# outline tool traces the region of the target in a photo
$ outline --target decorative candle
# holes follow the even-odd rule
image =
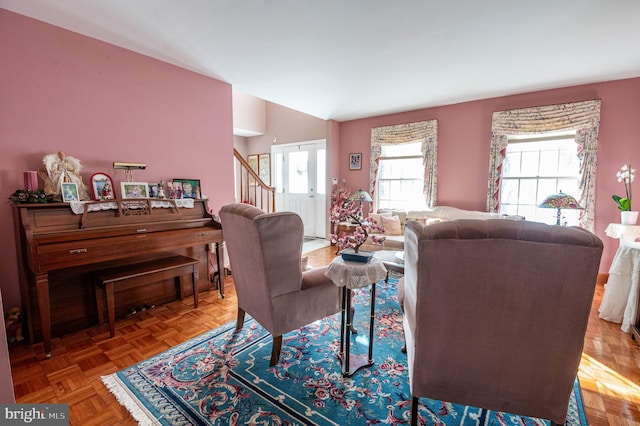
[[[38,190],[37,171],[26,171],[23,173],[24,179],[24,186],[26,190],[30,191],[34,191]]]

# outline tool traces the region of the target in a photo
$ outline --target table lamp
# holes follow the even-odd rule
[[[364,189],[360,189],[356,191],[355,191],[351,197],[352,200],[357,201],[360,203],[360,219],[362,219],[363,215],[363,203],[366,202],[372,202],[373,200],[369,193],[363,190]]]
[[[558,192],[560,193],[549,195],[537,206],[543,208],[556,208],[557,212],[556,219],[557,217],[556,225],[560,225],[561,209],[583,209],[575,198],[570,195],[563,193],[562,191]]]
[[[352,199],[356,201],[359,201],[361,205],[364,202],[372,202],[373,200],[369,193],[361,189],[359,189],[353,194]]]

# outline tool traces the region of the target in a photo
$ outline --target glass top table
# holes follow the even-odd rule
[[[374,251],[374,258],[379,259],[386,268],[388,272],[390,271],[396,272],[404,275],[404,251],[384,250]],[[386,280],[388,283],[388,273],[387,274]]]

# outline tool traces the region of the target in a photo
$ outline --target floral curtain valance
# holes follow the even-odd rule
[[[423,192],[427,206],[434,207],[436,200],[436,190],[437,184],[436,173],[437,169],[436,165],[437,157],[437,120],[424,121],[390,126],[372,128],[371,135],[370,180],[370,191],[374,200],[374,211],[377,210],[376,200],[377,178],[379,161],[383,145],[389,145],[409,143],[420,141],[424,167],[425,167]]]
[[[580,223],[583,228],[593,231],[594,227],[596,159],[601,103],[600,99],[580,102],[527,108],[495,112],[492,119],[489,178],[487,197],[487,210],[496,213],[499,209],[499,196],[503,161],[505,157],[508,140],[508,136],[513,135],[544,133],[558,131],[576,130],[576,142],[579,148],[577,154],[580,160],[580,177],[578,198],[581,205],[585,208],[581,214]]]

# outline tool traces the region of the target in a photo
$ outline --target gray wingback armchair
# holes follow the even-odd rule
[[[602,241],[587,230],[524,221],[492,220],[457,220],[424,226],[416,222],[407,222],[405,232],[404,324],[412,400],[412,424],[417,424],[418,398],[423,397],[546,419],[556,424],[564,424],[570,396],[579,365],[602,252]]]
[[[327,267],[303,271],[301,265],[301,257],[303,241],[303,222],[297,214],[290,212],[267,213],[253,206],[246,204],[234,203],[223,206],[220,211],[220,216],[238,301],[237,330],[243,327],[245,311],[273,335],[273,344],[270,365],[277,365],[280,355],[283,334],[335,313],[339,312],[339,289],[324,274]]]

